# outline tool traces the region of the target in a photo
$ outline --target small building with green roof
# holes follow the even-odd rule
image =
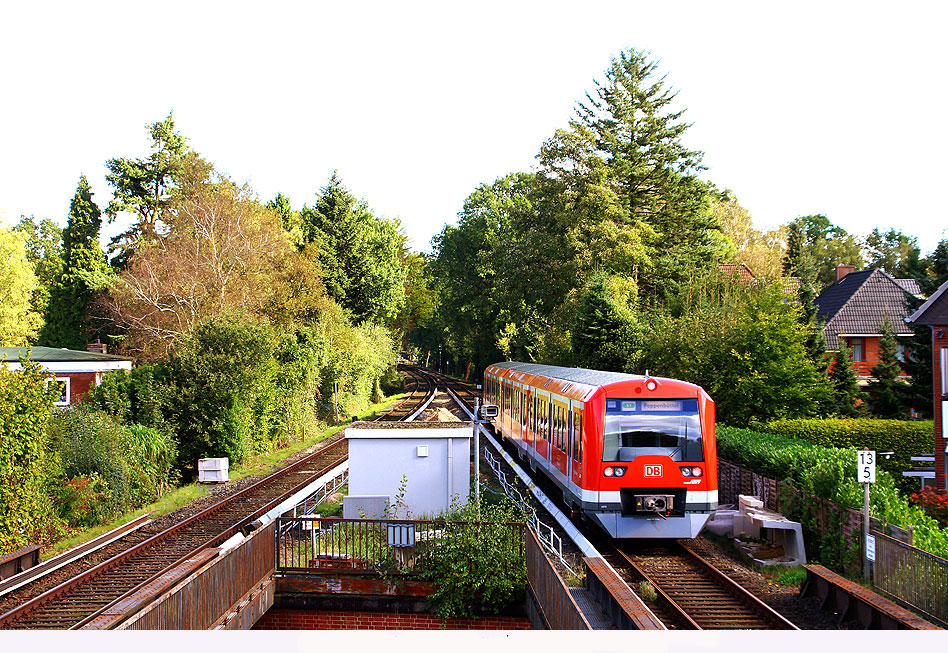
[[[118,369],[131,370],[133,361],[129,358],[107,354],[105,345],[97,343],[89,345],[90,351],[73,350],[62,348],[40,347],[0,347],[0,364],[5,364],[10,371],[23,369],[22,361],[27,359],[39,363],[43,370],[50,375],[49,381],[60,383],[61,393],[59,400],[53,403],[58,406],[67,406],[76,404],[94,387],[100,384],[105,373]]]

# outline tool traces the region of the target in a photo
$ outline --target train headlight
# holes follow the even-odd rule
[[[614,471],[616,477],[620,477],[624,475],[626,468],[624,467],[616,467],[615,466]]]
[[[657,383],[653,380],[649,380],[646,384],[646,388],[650,391],[654,391],[657,387]]]
[[[604,470],[604,476],[608,477],[612,477],[614,473],[614,471],[612,467],[606,467]]]
[[[691,467],[680,467],[681,472],[684,477],[701,477],[703,474],[702,468],[695,466]]]
[[[691,475],[691,468],[689,467],[682,467],[681,469],[681,473],[682,473],[684,477],[690,477]]]

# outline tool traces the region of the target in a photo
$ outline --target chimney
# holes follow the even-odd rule
[[[107,346],[105,343],[101,343],[98,339],[95,343],[91,343],[87,344],[87,351],[94,353],[107,354]]]
[[[836,281],[838,282],[842,280],[847,275],[856,271],[856,267],[852,265],[841,265],[836,266]]]

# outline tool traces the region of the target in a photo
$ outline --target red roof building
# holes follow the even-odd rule
[[[936,487],[948,490],[948,413],[948,282],[946,282],[908,319],[913,324],[929,326],[932,332],[933,353],[934,453]]]
[[[74,405],[95,386],[99,385],[104,374],[110,371],[120,369],[131,370],[133,360],[105,353],[105,346],[100,344],[90,344],[90,351],[83,351],[44,347],[34,347],[30,350],[25,347],[0,347],[0,363],[5,363],[11,371],[22,369],[21,360],[29,356],[30,360],[39,363],[43,370],[49,374],[49,382],[56,382],[60,384],[61,396],[53,405],[62,407]]]
[[[854,266],[837,266],[837,281],[822,292],[814,301],[817,308],[817,318],[824,323],[823,333],[828,351],[838,351],[841,341],[845,342],[852,352],[853,363],[857,374],[863,382],[871,381],[871,370],[879,361],[879,344],[883,323],[887,323],[897,338],[910,338],[915,334],[905,321],[908,316],[907,295],[919,296],[920,291],[917,282],[912,279],[896,279],[881,269],[870,269],[856,272]],[[904,347],[899,343],[899,356],[903,355]]]

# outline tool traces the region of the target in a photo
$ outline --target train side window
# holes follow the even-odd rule
[[[582,439],[582,413],[578,412],[574,412],[573,439],[573,459],[578,462],[581,461]]]

